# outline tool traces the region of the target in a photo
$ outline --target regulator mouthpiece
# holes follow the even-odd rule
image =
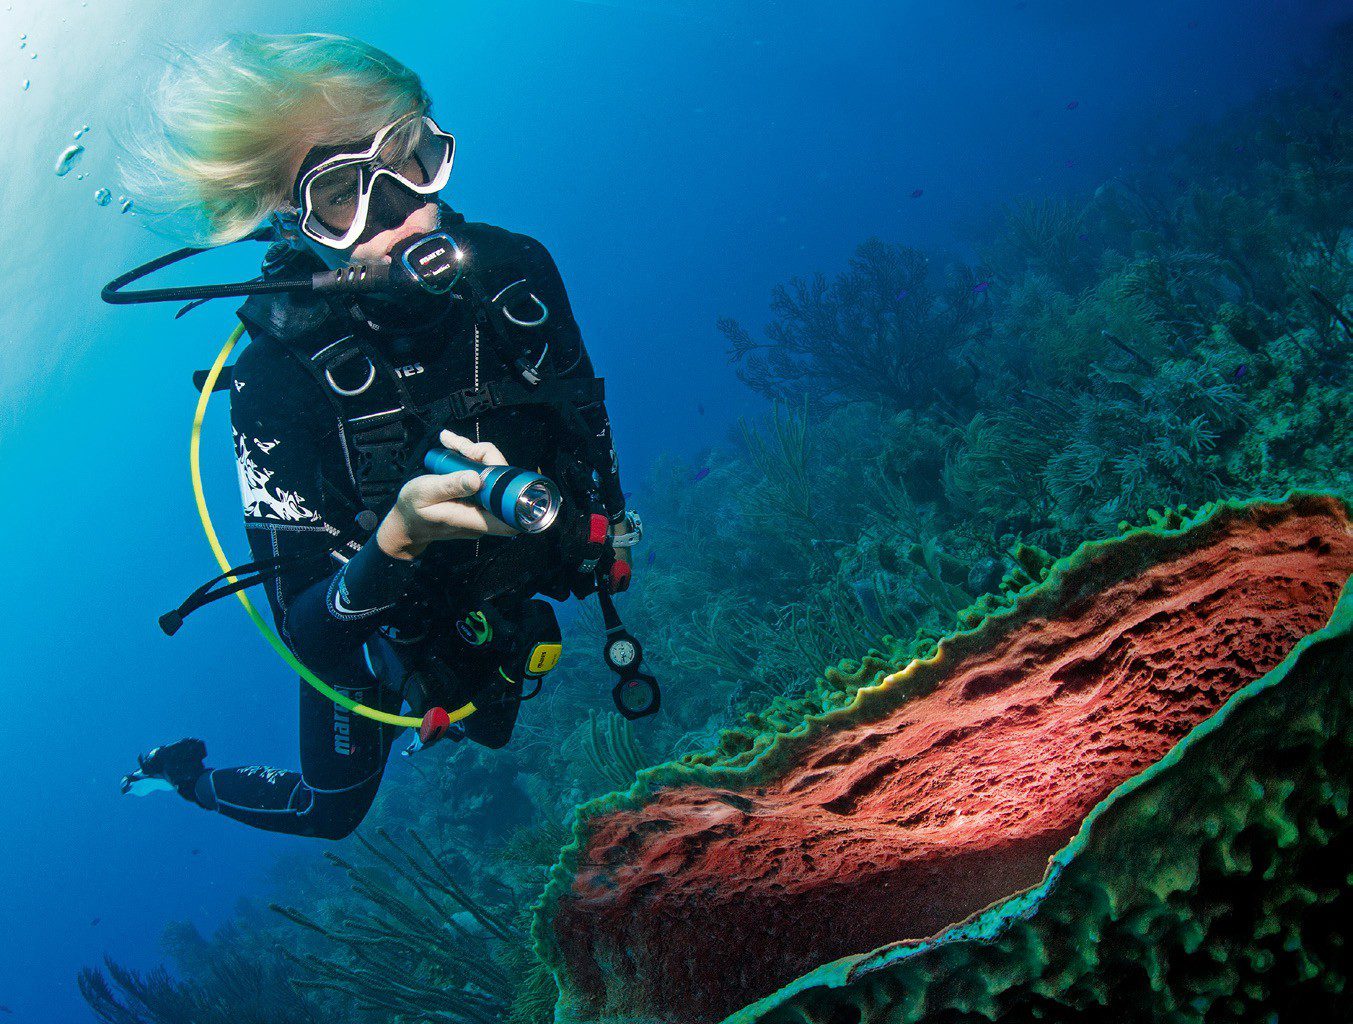
[[[398,265],[409,283],[433,294],[443,294],[451,290],[459,281],[464,271],[465,255],[448,233],[436,231],[399,244],[391,252],[392,266]]]
[[[372,293],[395,293],[422,292],[430,294],[446,294],[458,283],[464,273],[465,253],[446,232],[438,231],[404,240],[391,250],[389,264],[353,264],[313,274],[310,286],[316,292]]]
[[[509,466],[487,466],[451,451],[440,449],[428,453],[424,460],[424,467],[431,473],[446,474],[469,469],[480,474],[482,483],[472,500],[489,514],[524,533],[535,534],[548,529],[557,519],[562,503],[560,492],[554,483],[544,476]]]

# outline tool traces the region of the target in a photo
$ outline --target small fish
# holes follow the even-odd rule
[[[647,555],[645,563],[648,566],[652,566],[655,560],[655,551],[650,550]]]
[[[624,500],[628,501],[632,497],[633,493],[632,491],[630,492],[623,492],[623,496]]]
[[[0,1013],[10,1014],[14,1014],[14,1010],[8,1006],[0,1003]]]
[[[92,927],[97,926],[101,921],[101,917],[97,916],[91,920],[90,925]]]
[[[1065,159],[1064,162],[1064,166],[1069,169],[1075,167],[1075,161],[1071,159]]]
[[[692,482],[699,482],[709,475],[711,471],[709,467],[702,467],[695,472],[692,478]]]
[[[1077,240],[1083,242],[1089,241],[1089,234],[1085,232],[1082,232],[1077,235]]]
[[[1244,154],[1246,151],[1245,145],[1238,144],[1233,147],[1234,154],[1235,152],[1237,155]]]
[[[918,199],[924,195],[924,188],[916,188],[911,192],[910,197],[913,199]]]
[[[1200,24],[1199,20],[1190,20],[1187,24],[1187,29],[1194,29],[1198,28]]]
[[[896,300],[900,301],[906,298],[909,294],[909,290],[905,288],[898,290],[895,296]]]
[[[1233,379],[1237,381],[1241,380],[1247,374],[1247,364],[1241,363],[1236,369],[1233,374]]]
[[[1066,104],[1066,108],[1068,111],[1072,111],[1076,110],[1079,106],[1079,101],[1073,100]]]
[[[974,294],[982,294],[989,290],[992,282],[984,280],[976,283],[972,286],[971,291]]]
[[[702,416],[705,415],[706,411],[705,407],[702,402],[697,405],[697,410],[698,414]]]
[[[200,848],[193,848],[190,852],[191,855],[196,856],[200,854],[201,852]]]

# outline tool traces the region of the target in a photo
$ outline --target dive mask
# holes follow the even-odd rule
[[[349,250],[361,240],[375,211],[379,217],[379,207],[390,204],[389,195],[402,194],[414,200],[434,195],[444,188],[451,173],[455,147],[454,138],[440,129],[430,117],[411,113],[380,130],[369,143],[358,149],[334,147],[313,151],[302,166],[295,188],[295,225],[305,237],[332,250]]]

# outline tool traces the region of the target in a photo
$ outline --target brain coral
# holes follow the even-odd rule
[[[1280,502],[1221,503],[1191,518],[1084,545],[1006,607],[941,642],[934,657],[873,678],[852,703],[757,743],[754,756],[652,768],[631,791],[587,806],[538,909],[534,935],[560,986],[558,1021],[849,1023],[873,1022],[1223,1020],[1353,1019],[1344,987],[1350,857],[1349,816],[1353,595],[1340,599],[1353,570],[1353,530],[1346,505],[1330,496],[1297,493]]]

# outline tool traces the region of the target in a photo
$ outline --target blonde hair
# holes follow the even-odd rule
[[[331,34],[306,33],[289,35],[236,34],[200,51],[175,50],[151,95],[146,121],[131,135],[122,167],[125,188],[146,211],[167,216],[186,215],[197,223],[183,232],[213,244],[240,239],[274,211],[291,204],[291,170],[299,156],[313,147],[352,143],[368,138],[384,126],[405,115],[426,113],[431,104],[418,76],[394,58],[359,40]]]

